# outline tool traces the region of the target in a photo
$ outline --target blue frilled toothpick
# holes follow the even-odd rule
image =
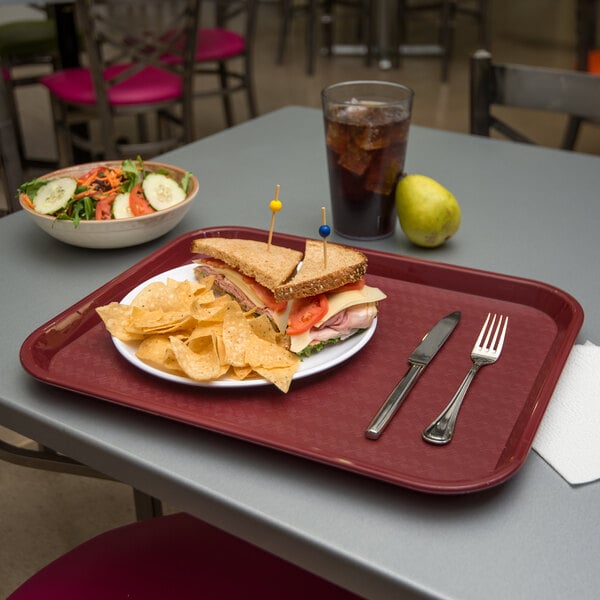
[[[319,234],[322,238],[323,242],[323,250],[324,268],[327,269],[327,238],[331,232],[330,227],[326,223],[326,211],[325,207],[321,207],[322,219],[322,224],[319,228]]]

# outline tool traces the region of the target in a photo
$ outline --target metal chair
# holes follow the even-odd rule
[[[24,87],[38,84],[40,76],[48,72],[49,67],[53,70],[59,67],[59,54],[55,21],[48,16],[46,9],[40,9],[44,14],[44,18],[38,20],[34,19],[21,20],[0,24],[0,77],[4,79],[5,91],[5,97],[10,116],[14,124],[18,150],[21,162],[23,167],[32,167],[51,168],[56,165],[55,161],[29,157],[26,151],[26,146],[20,123],[17,99],[17,89]],[[21,72],[23,67],[27,67],[26,72]],[[35,73],[31,67],[35,67]]]
[[[307,61],[306,72],[310,75],[314,75],[318,45],[318,25],[321,24],[323,35],[323,45],[329,55],[334,55],[334,38],[336,21],[342,18],[341,10],[345,10],[347,15],[357,22],[358,37],[365,52],[367,66],[371,65],[374,40],[374,29],[373,0],[308,0],[302,4],[297,4],[292,0],[281,0],[280,4],[281,16],[281,23],[276,60],[277,64],[283,64],[287,40],[289,36],[293,19],[298,14],[304,14],[306,18],[306,41]]]
[[[125,598],[144,600],[185,600],[238,598],[268,600],[299,600],[323,598],[330,600],[360,600],[360,597],[255,546],[184,513],[179,513],[132,524],[109,531],[91,539],[54,561],[34,575],[11,594],[7,600],[63,600],[67,598],[98,600]]]
[[[531,144],[535,142],[493,114],[492,110],[495,105],[555,112],[592,120],[600,120],[600,78],[582,72],[512,64],[494,64],[490,53],[484,50],[478,50],[471,59],[470,98],[470,133],[488,137],[493,129],[510,140]]]
[[[578,0],[576,11],[576,69],[600,77],[600,49],[597,38],[597,27],[599,11],[599,5],[598,0]],[[580,128],[585,120],[578,116],[569,118],[562,145],[563,149],[574,150]]]
[[[233,94],[243,91],[246,96],[249,117],[254,118],[258,113],[254,87],[252,56],[258,6],[257,0],[218,0],[215,4],[214,27],[201,26],[199,30],[195,55],[194,74],[198,76],[215,75],[219,81],[218,87],[206,89],[201,76],[194,97],[201,99],[212,96],[220,96],[222,100],[226,124],[229,128],[234,122],[231,100]]]
[[[479,43],[484,49],[489,49],[489,37],[488,18],[489,0],[440,0],[436,1],[420,0],[400,0],[398,4],[398,43],[394,46],[399,49],[400,54],[441,56],[441,80],[444,82],[448,80],[449,70],[453,52],[454,36],[457,20],[462,14],[474,19],[479,26]],[[438,23],[438,45],[409,45],[408,40],[408,24],[411,14],[422,14],[427,13],[436,16]]]
[[[17,199],[17,190],[23,181],[23,175],[21,159],[19,153],[18,140],[14,120],[7,104],[4,100],[7,96],[5,84],[4,80],[0,76],[0,179],[7,204],[7,211],[0,211],[0,216],[19,210],[20,206]]]
[[[71,164],[73,159],[72,146],[81,148],[95,159],[143,157],[153,156],[193,140],[192,78],[201,0],[172,0],[167,3],[155,0],[77,0],[76,14],[80,31],[85,33],[86,55],[89,66],[61,70],[40,79],[51,94],[58,138],[60,164]],[[80,135],[72,129],[73,123],[97,123],[96,135]],[[126,118],[134,120],[136,127],[125,134],[117,126],[117,118],[120,126]],[[155,135],[150,135],[148,121],[150,115],[154,115]]]

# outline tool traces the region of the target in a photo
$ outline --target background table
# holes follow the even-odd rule
[[[321,206],[329,201],[321,116],[317,110],[289,107],[162,156],[164,160],[192,170],[201,180],[197,204],[178,228],[162,239],[140,247],[110,251],[85,250],[62,245],[38,231],[22,212],[0,219],[2,330],[0,349],[0,423],[169,502],[369,598],[532,599],[596,598],[600,584],[599,556],[600,482],[573,488],[533,452],[517,475],[497,488],[464,496],[435,496],[418,493],[194,428],[46,386],[31,379],[19,365],[18,350],[23,340],[34,329],[181,233],[206,226],[235,225],[269,228],[268,203],[278,182],[283,206],[276,223],[278,231],[316,237]],[[413,127],[409,143],[407,171],[430,174],[456,193],[463,210],[463,224],[457,236],[441,249],[427,251],[412,247],[398,230],[392,238],[365,246],[461,265],[538,279],[566,290],[579,300],[587,314],[579,339],[600,342],[599,279],[597,275],[600,172],[599,158]]]

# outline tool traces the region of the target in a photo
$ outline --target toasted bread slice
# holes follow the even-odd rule
[[[363,253],[353,248],[327,242],[327,265],[325,269],[325,262],[323,242],[315,240],[306,240],[305,253],[299,273],[286,283],[273,290],[276,301],[307,297],[331,291],[345,285],[359,280],[365,275],[367,268],[367,258]]]
[[[263,242],[252,240],[229,238],[212,237],[195,239],[191,245],[191,252],[206,255],[221,260],[245,275],[254,278],[257,282],[271,290],[288,280],[295,270],[302,257],[302,253],[295,250]]]

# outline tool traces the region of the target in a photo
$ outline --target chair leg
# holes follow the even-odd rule
[[[226,66],[224,62],[220,62],[218,68],[220,83],[222,92],[222,98],[223,106],[227,127],[231,127],[233,124],[233,115],[230,96],[228,92],[228,79]]]
[[[567,150],[574,150],[580,127],[583,122],[583,119],[579,117],[570,117],[567,126],[561,148]]]
[[[73,148],[68,120],[67,109],[57,100],[51,94],[51,102],[53,118],[55,125],[55,129],[59,167],[65,167],[74,164]]]
[[[136,119],[137,129],[140,142],[147,142],[149,139],[148,127],[146,115],[142,114],[137,114]]]
[[[490,50],[490,36],[489,13],[489,0],[479,0],[479,9],[477,18],[479,19],[480,35],[480,41],[484,49]]]
[[[323,37],[323,46],[330,57],[333,53],[334,35],[334,0],[323,0],[322,5],[323,11],[320,20],[322,26],[321,29]],[[315,24],[319,18],[316,4],[309,0],[309,20],[315,19]]]
[[[16,87],[11,80],[10,69],[9,65],[2,65],[2,69],[10,75],[4,80],[5,88],[5,98],[8,110],[14,125],[14,129],[20,158],[22,162],[24,162],[25,154],[25,146],[20,123],[19,112],[17,106],[15,94],[16,92]]]
[[[0,104],[0,171],[3,181],[9,212],[13,212],[21,208],[16,198],[16,191],[23,181],[23,178],[18,143],[14,124],[8,108]],[[0,100],[5,94],[3,89],[0,89]],[[4,87],[4,83],[0,77],[0,87]]]
[[[315,71],[317,35],[317,25],[319,17],[318,6],[317,0],[309,0],[307,20],[306,42],[307,50],[307,75],[313,75]]]
[[[281,0],[280,6],[281,14],[281,24],[277,55],[277,64],[283,64],[283,62],[287,40],[289,34],[291,22],[293,15],[293,11],[292,0]]]
[[[147,519],[162,516],[163,513],[161,501],[133,487],[133,489],[136,517],[138,522]]]
[[[373,53],[373,49],[375,42],[375,23],[374,4],[373,0],[366,0],[364,7],[366,22],[366,33],[365,35],[366,51],[365,63],[368,68],[372,65]],[[393,54],[397,54],[395,50]]]
[[[256,100],[254,86],[254,79],[250,56],[245,56],[245,80],[246,94],[249,114],[252,119],[258,116],[257,102]]]
[[[406,4],[406,0],[397,0],[396,16],[392,24],[393,25],[392,42],[394,51],[392,57],[392,64],[394,68],[398,68],[401,66],[402,56],[402,47],[407,44],[408,34],[408,10]]]
[[[453,32],[455,21],[456,0],[443,0],[441,7],[440,28],[440,45],[442,49],[442,63],[441,78],[442,82],[447,82],[449,73],[449,68],[451,59],[453,43]]]

